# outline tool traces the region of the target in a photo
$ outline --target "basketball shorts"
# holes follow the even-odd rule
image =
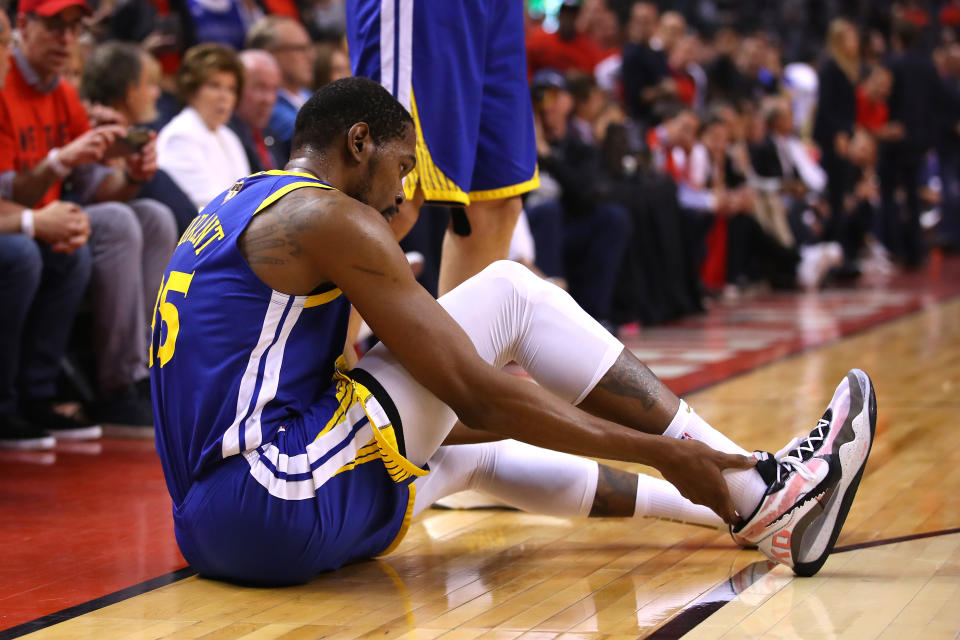
[[[275,441],[228,459],[194,482],[181,505],[174,507],[175,536],[185,559],[203,576],[247,584],[269,586],[302,583],[321,572],[390,552],[401,540],[412,516],[415,493],[412,480],[427,473],[405,459],[399,416],[380,385],[368,374],[354,369],[348,378],[343,374],[306,415],[285,422]]]
[[[524,3],[517,0],[347,0],[347,32],[353,73],[379,81],[410,111],[416,124],[417,166],[405,182],[406,197],[411,198],[419,184],[428,203],[464,206],[474,201],[499,199],[519,195],[538,187],[535,138],[524,42]]]

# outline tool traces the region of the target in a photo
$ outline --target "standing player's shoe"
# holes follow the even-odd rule
[[[764,521],[769,519],[757,515],[764,509],[774,484],[768,491],[756,513],[741,526],[730,530],[736,541],[756,542],[762,552],[774,560],[792,567],[795,573],[802,576],[812,576],[820,569],[834,546],[858,487],[874,438],[876,419],[876,400],[871,380],[864,371],[851,370],[838,387],[823,417],[805,439],[795,439],[772,459],[795,469],[810,465],[821,468],[825,459],[840,478],[815,499],[789,511],[773,523],[778,526],[765,525]],[[762,458],[757,467],[762,473],[772,464]]]

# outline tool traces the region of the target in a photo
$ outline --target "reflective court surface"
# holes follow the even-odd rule
[[[354,565],[291,589],[252,589],[201,579],[186,571],[174,544],[166,494],[151,443],[111,441],[57,449],[51,454],[0,454],[0,539],[6,554],[0,573],[0,638],[552,638],[955,638],[960,630],[960,297],[960,263],[945,261],[942,268],[873,288],[792,296],[767,296],[718,305],[706,316],[631,336],[626,340],[706,418],[745,447],[774,450],[815,424],[844,373],[856,365],[873,375],[879,402],[877,439],[858,494],[834,554],[816,577],[803,580],[766,562],[760,552],[737,549],[726,533],[659,521],[569,520],[498,510],[428,511],[416,520],[398,551],[383,559]]]

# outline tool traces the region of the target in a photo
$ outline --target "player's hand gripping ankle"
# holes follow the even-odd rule
[[[658,465],[658,469],[667,481],[674,485],[684,496],[693,502],[706,506],[714,511],[728,524],[735,524],[740,518],[736,511],[725,480],[721,472],[727,469],[747,469],[755,466],[757,460],[753,457],[720,452],[698,441],[688,440],[665,439],[665,452]]]

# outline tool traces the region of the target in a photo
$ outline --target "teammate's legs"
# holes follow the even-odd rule
[[[522,207],[522,200],[518,197],[474,202],[466,208],[466,215],[471,227],[471,233],[465,236],[455,233],[452,229],[448,229],[444,238],[438,288],[441,295],[450,291],[458,285],[479,272],[494,261],[507,259],[509,251],[510,241]]]
[[[570,403],[579,403],[587,411],[646,432],[702,440],[714,448],[735,453],[747,453],[699,418],[614,338],[572,300],[569,295],[515,263],[499,261],[441,298],[440,302],[472,339],[481,357],[498,367],[514,359],[539,383]],[[407,457],[420,466],[434,455],[457,420],[454,412],[413,379],[383,345],[376,346],[357,365],[374,376],[389,394],[402,418]],[[754,470],[725,472],[737,510],[748,513],[756,505],[767,486]]]

